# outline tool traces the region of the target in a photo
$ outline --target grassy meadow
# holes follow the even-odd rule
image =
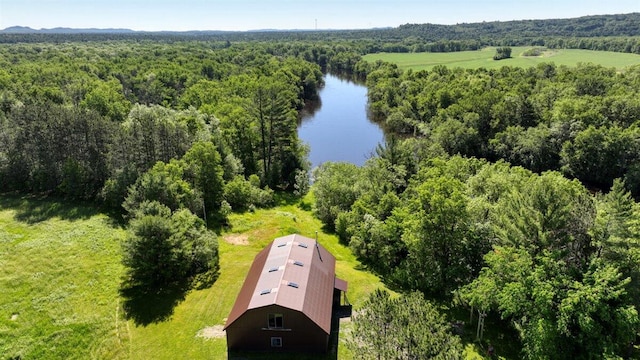
[[[337,275],[349,280],[349,299],[357,306],[374,289],[384,287],[378,278],[362,268],[346,246],[339,244],[336,237],[323,232],[319,221],[308,211],[309,203],[284,203],[277,208],[230,216],[231,228],[219,236],[221,275],[212,287],[163,298],[148,297],[137,308],[145,316],[125,315],[125,299],[120,292],[120,283],[124,270],[120,262],[120,246],[127,232],[108,217],[89,207],[67,205],[54,201],[5,196],[0,199],[0,359],[227,359],[226,340],[220,330],[225,321],[254,256],[275,237],[295,233],[311,237],[318,231],[319,241],[337,257]],[[338,359],[353,358],[343,344],[339,345]],[[349,329],[347,323],[340,331]]]
[[[125,358],[130,344],[119,295],[119,280],[124,272],[120,260],[120,243],[125,235],[125,231],[114,225],[107,216],[99,214],[91,207],[75,206],[44,200],[9,197],[0,197],[0,359],[56,359]]]
[[[401,69],[429,70],[438,65],[444,65],[448,67],[459,67],[467,69],[484,68],[490,69],[504,66],[523,67],[531,67],[539,64],[552,62],[558,65],[574,66],[580,63],[592,63],[621,70],[632,65],[640,64],[640,55],[635,54],[601,51],[570,49],[547,49],[539,56],[522,56],[524,52],[535,47],[529,46],[525,47],[512,47],[512,58],[497,61],[492,59],[495,52],[495,47],[489,47],[476,51],[469,51],[445,53],[387,53],[367,54],[362,58],[367,61],[372,62],[380,60],[397,64]]]

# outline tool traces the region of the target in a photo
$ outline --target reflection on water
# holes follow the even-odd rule
[[[366,86],[328,74],[325,77],[325,85],[320,91],[318,100],[309,102],[302,112],[298,132],[299,138],[310,146],[311,150],[309,156],[312,166],[315,167],[326,161],[344,161],[353,163],[360,166],[369,158],[374,151],[377,144],[384,141],[383,129],[367,117],[367,91]]]
[[[299,127],[303,122],[312,121],[314,117],[316,112],[322,107],[322,100],[319,96],[315,99],[311,100],[305,100],[304,108],[300,112],[300,118],[298,124]]]

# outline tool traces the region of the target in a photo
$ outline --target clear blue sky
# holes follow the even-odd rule
[[[470,22],[560,18],[594,15],[640,12],[640,0],[424,0],[223,0],[19,0],[0,0],[0,29],[16,25],[32,27],[36,29],[58,27],[89,28],[125,28],[150,31],[167,30],[181,31],[188,30],[243,30],[266,29],[313,29],[316,25],[320,29],[355,29],[394,26],[409,23],[425,23],[450,24]]]

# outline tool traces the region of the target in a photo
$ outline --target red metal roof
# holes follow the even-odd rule
[[[333,298],[333,292],[336,285],[335,270],[336,258],[314,240],[297,234],[277,238],[257,254],[242,287],[225,325],[225,329],[242,315],[245,311],[270,305],[277,305],[302,312],[328,334],[330,333]],[[344,286],[346,290],[346,281]]]

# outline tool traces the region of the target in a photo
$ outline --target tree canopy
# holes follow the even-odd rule
[[[419,164],[420,170],[412,174],[406,187],[395,187],[394,176],[380,177],[389,164],[376,157],[355,172],[378,175],[380,185],[368,187],[372,179],[362,175],[354,182],[341,183],[341,193],[359,193],[349,207],[333,207],[337,232],[367,266],[379,273],[386,281],[407,292],[418,290],[431,298],[469,306],[485,313],[493,311],[512,324],[522,343],[524,357],[534,359],[575,357],[584,358],[626,355],[640,325],[637,308],[638,269],[635,224],[640,209],[619,179],[607,195],[593,196],[578,180],[569,180],[558,172],[535,173],[503,162],[494,163],[455,156],[448,158],[430,157]],[[335,193],[315,192],[317,208],[323,207]],[[337,182],[344,174],[326,172],[320,187]]]
[[[351,332],[348,344],[361,359],[458,359],[462,358],[462,346],[459,338],[450,333],[449,325],[434,305],[424,299],[420,293],[414,292],[395,298],[391,297],[387,291],[375,290],[365,302],[354,317],[354,327]]]
[[[636,192],[638,188],[637,181],[638,136],[637,125],[638,116],[637,95],[640,91],[640,84],[637,80],[640,67],[634,66],[618,74],[615,70],[589,64],[580,64],[574,68],[545,64],[529,69],[506,67],[497,70],[475,69],[466,70],[437,67],[430,71],[402,72],[392,65],[381,63],[369,68],[368,80],[370,108],[388,125],[390,130],[402,136],[412,135],[426,139],[432,149],[440,149],[450,155],[481,157],[491,160],[503,159],[537,172],[557,170],[590,186],[607,189],[616,178],[624,178],[629,190]]]
[[[209,284],[217,278],[219,268],[218,261],[218,243],[214,233],[206,229],[204,222],[186,209],[178,210],[172,213],[169,208],[157,202],[145,202],[136,210],[135,217],[131,220],[129,237],[123,244],[123,263],[127,268],[127,284],[154,291],[182,282],[206,279]]]

